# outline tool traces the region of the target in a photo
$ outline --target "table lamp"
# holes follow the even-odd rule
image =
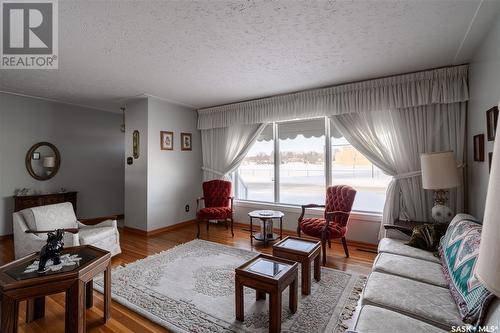
[[[432,217],[435,222],[440,223],[449,223],[453,217],[453,212],[447,205],[447,189],[456,187],[460,184],[456,160],[452,151],[445,151],[443,152],[436,152],[421,154],[421,159],[422,181],[424,189],[434,190],[434,206],[432,209]]]
[[[476,275],[486,288],[496,295],[500,297],[500,261],[498,255],[500,252],[500,219],[498,211],[498,205],[500,201],[500,137],[495,141],[487,194],[481,238],[479,256],[476,269]]]

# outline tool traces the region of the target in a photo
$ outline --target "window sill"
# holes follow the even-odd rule
[[[234,203],[236,207],[241,207],[259,209],[263,209],[278,210],[284,212],[300,214],[301,212],[301,207],[297,205],[276,204],[272,203],[255,201],[241,200],[235,199]],[[371,222],[381,223],[382,217],[381,213],[370,212],[356,211],[352,211],[351,216],[352,218],[361,220]],[[319,208],[311,208],[307,210],[310,214],[315,215],[322,216],[325,209]]]

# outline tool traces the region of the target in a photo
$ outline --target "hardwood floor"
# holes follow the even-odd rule
[[[194,239],[196,234],[196,226],[192,224],[183,226],[177,229],[148,237],[128,231],[121,231],[121,242],[122,254],[112,259],[112,266],[123,265],[170,248]],[[87,311],[87,332],[117,333],[148,332],[168,332],[168,331],[113,301],[112,307],[112,318],[106,325],[102,325],[103,307],[103,296],[94,290],[94,307]],[[327,266],[336,269],[360,273],[365,275],[369,273],[375,256],[374,247],[363,244],[349,243],[350,258],[345,258],[342,244],[334,242],[327,253]],[[46,298],[46,316],[30,324],[25,324],[25,305],[23,301],[20,307],[19,331],[24,333],[41,332],[53,333],[64,332],[64,309],[65,299],[64,294],[60,293]],[[259,242],[254,241],[254,246],[250,246],[249,231],[248,226],[236,225],[234,239],[223,225],[211,225],[209,233],[203,227],[200,237],[202,239],[236,247],[270,254],[272,250],[270,245],[266,248]],[[13,243],[11,239],[0,240],[0,266],[13,259]]]

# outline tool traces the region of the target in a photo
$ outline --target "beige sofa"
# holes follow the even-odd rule
[[[405,245],[406,239],[385,238],[380,241],[372,272],[368,278],[361,300],[361,309],[354,328],[354,332],[367,333],[413,332],[417,333],[424,332],[428,333],[461,332],[468,326],[461,320],[456,304],[451,295],[442,271],[439,258],[435,257],[432,253]],[[496,297],[491,304],[483,324],[490,330],[484,332],[500,332],[500,301]],[[466,214],[460,214],[463,218]]]
[[[77,220],[71,203],[67,202],[57,204],[35,207],[22,210],[23,211],[13,213],[13,225],[15,258],[17,259],[40,250],[46,242],[47,237],[46,233],[30,233],[30,231],[42,231],[60,229],[75,229],[74,233],[66,232],[64,236],[65,247],[84,245],[92,245],[109,251],[113,256],[121,253],[117,223],[116,219],[92,219],[87,222],[99,222],[93,225],[87,225]]]

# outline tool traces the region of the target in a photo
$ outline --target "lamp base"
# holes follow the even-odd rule
[[[433,220],[437,223],[449,223],[453,218],[453,211],[448,207],[444,205],[438,204],[436,204],[432,209],[432,216]]]

